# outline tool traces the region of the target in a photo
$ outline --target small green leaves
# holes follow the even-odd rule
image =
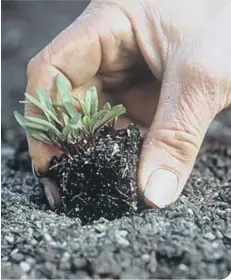
[[[37,90],[38,99],[26,93],[25,94],[26,99],[23,103],[31,104],[37,107],[43,112],[44,116],[22,116],[19,112],[14,112],[15,120],[25,129],[29,135],[39,141],[49,144],[54,144],[63,149],[68,148],[70,144],[77,145],[85,139],[90,142],[102,128],[106,126],[111,126],[114,121],[121,115],[125,113],[125,108],[121,105],[117,105],[113,107],[108,103],[105,103],[102,110],[98,111],[98,96],[96,87],[92,87],[87,90],[85,100],[83,100],[79,97],[73,97],[71,91],[68,87],[68,81],[63,75],[58,74],[56,78],[56,83],[59,94],[60,94],[62,103],[58,104],[52,101],[48,93],[41,89]],[[82,113],[77,110],[74,103],[74,99],[76,99],[80,105]]]
[[[25,93],[25,96],[28,102],[27,103],[29,102],[30,103],[40,109],[43,110],[43,107],[41,103],[35,98],[27,93]]]
[[[70,119],[69,125],[74,129],[78,129],[79,128],[79,124],[82,116],[81,114],[77,112],[75,116],[74,117]]]
[[[38,89],[37,92],[40,102],[42,109],[44,113],[48,119],[49,121],[53,121],[61,125],[61,123],[58,118],[56,113],[52,105],[52,102],[50,97],[47,93],[47,92],[41,89]]]
[[[51,99],[50,98],[45,91],[39,89],[38,88],[37,93],[39,97],[39,100],[38,100],[32,96],[27,93],[25,93],[26,100],[27,102],[25,103],[30,103],[43,111],[49,121],[53,120],[55,122],[61,125],[60,121],[59,121],[55,111],[52,105]]]
[[[111,107],[110,103],[106,102],[103,107],[104,110],[108,111],[112,108]]]
[[[27,129],[27,133],[32,137],[41,142],[44,142],[48,144],[52,144],[52,141],[44,132],[33,129]]]
[[[20,113],[16,112],[14,112],[15,117],[18,122],[23,128],[28,129],[32,129],[46,132],[51,131],[57,136],[61,135],[60,134],[60,132],[56,127],[56,126],[46,120],[42,119],[43,118],[33,117],[28,116],[26,117],[22,116]]]
[[[98,109],[98,98],[97,91],[96,87],[92,87],[88,89],[86,95],[86,106],[88,113],[87,115],[92,118],[97,113]]]
[[[80,105],[83,115],[89,115],[89,112],[85,102],[84,103],[84,99],[83,101],[80,97],[74,97],[76,101],[77,100]]]
[[[105,126],[111,121],[117,118],[121,115],[125,113],[126,112],[125,108],[121,105],[117,105],[105,111],[105,113],[103,117],[95,122],[93,130],[95,133],[101,129],[101,128]]]
[[[14,115],[17,122],[18,122],[20,126],[25,127],[26,122],[24,118],[21,114],[16,111],[14,111]]]
[[[58,137],[60,133],[60,131],[56,128],[57,127],[48,121],[41,118],[36,117],[32,117],[28,116],[29,117],[24,117],[24,118],[28,124],[29,123],[40,125],[40,126],[43,127],[44,132],[45,131],[49,131],[49,130],[54,132]]]
[[[59,74],[58,73],[56,80],[57,87],[60,94],[61,95],[62,103],[70,117],[74,117],[76,113],[76,110],[74,106],[73,101],[72,93],[69,89],[68,86],[67,81],[63,75]]]

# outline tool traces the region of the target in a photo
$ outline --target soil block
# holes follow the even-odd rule
[[[130,125],[127,129],[120,130],[115,133],[106,128],[96,137],[93,144],[86,143],[76,154],[68,155],[64,154],[59,158],[55,156],[51,160],[49,170],[47,174],[57,184],[60,189],[61,197],[61,207],[59,211],[63,212],[70,217],[80,217],[82,221],[87,222],[98,219],[102,217],[110,220],[134,213],[137,209],[138,201],[137,176],[137,168],[139,155],[142,142],[138,128],[134,125]]]

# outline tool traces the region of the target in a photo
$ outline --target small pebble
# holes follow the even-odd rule
[[[141,257],[141,259],[144,263],[148,263],[150,261],[151,257],[151,256],[147,254],[143,254]]]
[[[48,242],[51,242],[52,240],[52,236],[51,238],[50,234],[46,233],[43,235],[44,239]]]
[[[19,249],[17,248],[13,250],[12,250],[10,254],[11,257],[18,253],[19,251]]]
[[[95,231],[98,233],[102,233],[105,229],[105,225],[103,224],[99,224],[95,226],[94,227]]]
[[[16,253],[12,254],[13,253],[12,251],[10,255],[13,260],[18,263],[23,261],[24,259],[24,255],[20,253]]]
[[[61,262],[59,268],[62,270],[70,271],[71,267],[71,264],[68,262]]]
[[[217,238],[219,238],[219,239],[223,238],[223,235],[221,231],[217,230],[216,233]]]
[[[86,267],[87,263],[85,259],[83,258],[76,258],[75,260],[74,258],[73,264],[76,269],[79,270],[84,269],[82,268]]]
[[[70,255],[71,256],[69,252],[64,252],[64,253],[61,259],[61,262],[66,262],[70,259]]]
[[[120,230],[119,232],[120,236],[125,237],[127,236],[128,232],[129,231],[124,230]]]
[[[209,233],[204,234],[204,238],[205,238],[212,241],[212,240],[216,239],[216,236],[211,232],[207,232]]]
[[[127,239],[121,238],[117,238],[117,243],[122,246],[126,247],[130,245],[130,243]]]
[[[73,252],[77,252],[78,251],[80,247],[79,243],[75,242],[70,242],[69,245],[71,249]]]
[[[25,272],[29,272],[31,268],[30,264],[26,262],[21,262],[20,265],[21,269]]]
[[[184,264],[180,264],[179,267],[180,270],[186,272],[184,271],[188,271],[188,267]]]
[[[8,260],[8,256],[6,256],[2,258],[3,263],[4,262],[7,262]]]
[[[12,244],[14,241],[14,237],[11,235],[7,235],[9,236],[5,236],[5,240],[10,244]]]
[[[193,211],[191,208],[188,208],[187,211],[190,216],[193,216],[194,212]]]
[[[35,224],[38,229],[41,229],[42,227],[42,226],[41,222],[37,221],[36,220]]]
[[[33,258],[31,257],[27,257],[29,258],[26,258],[26,263],[31,264],[33,264],[37,261]]]
[[[31,242],[31,243],[33,246],[37,244],[38,243],[36,239],[32,239]]]
[[[115,237],[118,244],[124,247],[125,247],[129,246],[130,242],[126,239],[123,237],[126,237],[128,233],[127,231],[123,230],[119,230],[115,232]]]

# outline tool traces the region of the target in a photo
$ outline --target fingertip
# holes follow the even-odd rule
[[[150,176],[149,177],[143,192],[144,197],[148,204],[152,206],[153,207],[164,208],[172,203],[173,203],[179,187],[179,179],[177,175],[173,172],[169,170],[163,168],[159,168],[159,169],[154,170]]]
[[[51,145],[46,144],[36,140],[31,137],[28,137],[29,152],[34,170],[36,173],[42,175],[46,173],[49,167],[49,165],[50,161],[53,156],[59,156],[63,153],[62,152],[58,147]]]
[[[43,184],[46,197],[49,204],[51,208],[52,209],[54,210],[59,208],[60,206],[61,201],[61,197],[59,189],[56,184],[55,182],[48,178],[44,177],[45,178],[40,178],[40,182]]]

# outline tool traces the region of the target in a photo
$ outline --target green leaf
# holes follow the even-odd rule
[[[97,91],[96,87],[92,87],[88,89],[86,95],[86,99],[85,103],[87,108],[88,114],[91,118],[92,117],[97,113],[98,109],[98,98]]]
[[[43,127],[43,130],[49,130],[54,131],[54,133],[58,136],[60,135],[60,131],[56,128],[56,126],[46,120],[43,119],[38,117],[34,117],[28,116],[29,117],[25,117],[26,120],[31,123],[37,125],[41,125],[39,126]]]
[[[46,92],[46,91],[41,89],[37,89],[37,91],[36,91],[39,98],[40,102],[43,107],[43,110],[46,115],[46,111],[49,110],[53,109],[52,104],[52,102],[50,98]],[[50,119],[50,117],[48,114],[48,118]]]
[[[68,122],[64,128],[63,133],[63,134],[65,138],[66,139],[67,139],[69,134],[73,135],[74,131],[77,131],[80,127],[81,114],[79,112],[78,115],[77,115],[70,119],[68,119]],[[70,139],[70,136],[69,137]]]
[[[72,93],[69,89],[68,87],[67,80],[63,75],[59,74],[58,73],[56,80],[57,87],[62,99],[62,102],[65,107],[67,111],[71,118],[72,117],[76,114],[77,109],[76,111],[76,109],[73,102],[74,102],[73,98]]]
[[[90,133],[90,127],[87,127],[86,123],[87,124],[89,120],[87,119],[90,117],[86,116],[85,116],[80,120],[79,125],[79,132],[81,135],[82,133],[84,137],[88,137]]]
[[[42,131],[47,132],[49,131],[49,129],[43,125],[34,123],[32,122],[27,122],[24,126],[24,127],[26,130],[31,129],[38,131]]]
[[[56,84],[60,94],[61,94],[62,100],[63,101],[70,102],[68,103],[73,103],[73,99],[72,94],[68,87],[68,80],[61,74],[57,74],[56,80]]]
[[[92,123],[90,118],[88,117],[90,116],[85,116],[82,118],[82,122],[86,129],[88,129],[91,125]]]
[[[74,117],[70,119],[69,125],[74,129],[75,129],[79,128],[80,122],[82,115],[79,113],[77,113]]]
[[[84,115],[89,115],[89,113],[88,109],[84,100],[77,96],[78,97],[73,97],[76,99],[80,105],[82,111]]]
[[[73,129],[70,127],[69,131],[66,133],[66,138],[68,142],[74,141],[73,140],[73,134],[72,136]]]
[[[111,109],[111,107],[110,103],[106,102],[103,107],[103,109],[107,111]]]
[[[20,114],[19,112],[15,111],[14,110],[14,115],[16,120],[19,124],[20,126],[24,127],[26,123],[25,117]]]
[[[49,121],[53,120],[54,121],[59,124],[62,125],[62,124],[59,120],[56,114],[56,112],[52,104],[52,101],[49,95],[45,90],[41,89],[37,89],[37,93],[39,97],[40,101],[41,105],[42,103],[44,113]]]
[[[54,109],[52,107],[52,109],[47,108],[45,100],[41,97],[39,96],[41,101],[42,98],[42,102],[38,100],[31,95],[27,93],[25,93],[25,96],[28,101],[35,106],[40,109],[41,109],[48,119],[49,121],[50,119],[50,117],[57,123],[61,125],[62,125],[60,121],[59,121],[57,117]],[[37,91],[41,94],[39,95],[44,95],[44,93],[42,93],[42,90],[39,90]],[[45,98],[49,95],[45,94]],[[54,111],[55,112],[50,111],[53,109]],[[27,100],[26,103],[28,103]]]
[[[43,111],[43,107],[41,103],[35,98],[29,94],[27,93],[25,93],[25,96],[28,101],[35,106]]]
[[[70,140],[72,142],[76,142],[78,135],[78,130],[76,129],[71,129],[68,135],[68,140]]]
[[[115,105],[117,106],[112,107],[112,109],[106,113],[106,114],[102,119],[95,123],[95,125],[93,127],[93,131],[95,132],[99,131],[102,127],[108,124],[109,122],[118,117],[126,112],[126,110],[123,105]]]
[[[85,127],[82,127],[79,134],[80,134],[81,138],[86,138],[87,139],[89,137],[90,133]]]
[[[40,123],[35,123],[28,118],[34,118],[32,117],[25,117],[20,114],[21,113],[15,112],[14,113],[15,117],[17,121],[23,128],[27,130],[27,129],[31,129],[41,131],[39,130],[44,131],[48,131],[49,129],[49,128]],[[37,118],[35,118],[39,120],[41,119]]]
[[[65,140],[67,140],[68,133],[70,132],[71,128],[70,126],[66,126],[63,131],[63,133],[62,133]]]
[[[68,126],[70,121],[70,120],[69,116],[65,113],[63,111],[62,115],[64,124],[64,126]],[[65,127],[64,128],[65,130]]]
[[[63,104],[55,103],[57,102],[52,102],[52,106],[55,108],[58,108],[64,111],[66,111],[66,109],[64,105]]]
[[[107,111],[106,110],[102,110],[98,112],[97,113],[92,119],[92,122],[95,123],[97,121],[101,120],[107,113]]]
[[[38,131],[31,129],[27,129],[27,133],[32,137],[39,141],[49,144],[52,144],[52,140],[48,137],[46,133],[39,131]]]

